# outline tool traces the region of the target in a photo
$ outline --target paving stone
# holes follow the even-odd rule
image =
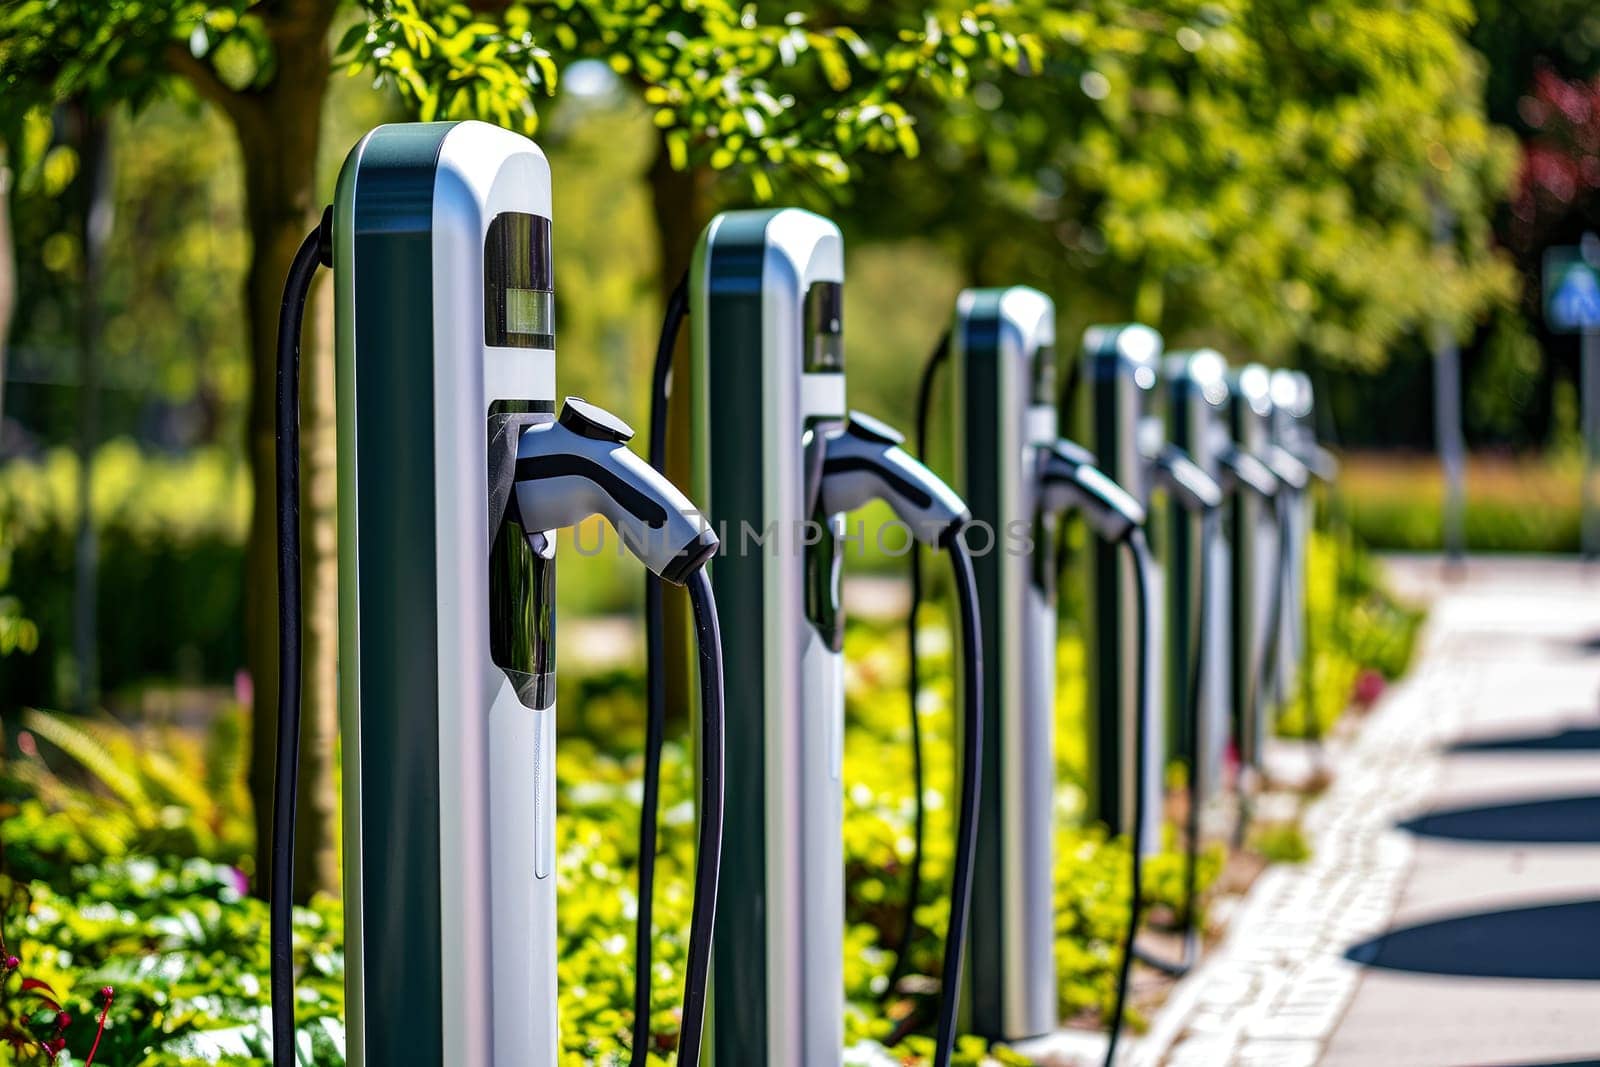
[[[1206,965],[1185,981],[1215,983],[1195,996],[1174,995],[1168,1004],[1183,1017],[1157,1017],[1151,1035],[1167,1034],[1170,1048],[1151,1040],[1140,1047],[1138,1063],[1267,1065],[1424,1064],[1592,1057],[1600,1048],[1600,1012],[1564,1014],[1505,1006],[1476,982],[1409,976],[1402,999],[1390,994],[1380,1003],[1396,1031],[1358,1034],[1368,991],[1390,981],[1343,958],[1349,947],[1389,929],[1398,908],[1416,908],[1407,890],[1414,864],[1430,861],[1429,846],[1397,825],[1434,809],[1451,780],[1443,749],[1469,729],[1484,736],[1513,732],[1543,705],[1592,707],[1600,682],[1600,661],[1584,659],[1580,643],[1600,629],[1600,576],[1557,563],[1535,566],[1521,563],[1444,592],[1433,611],[1411,676],[1390,688],[1374,712],[1326,745],[1322,756],[1333,773],[1332,786],[1301,815],[1314,857],[1304,865],[1270,867],[1243,900],[1229,904],[1227,934]],[[1510,1036],[1492,1033],[1497,1024],[1517,1035],[1517,1057],[1497,1055]],[[1267,796],[1257,810],[1271,812],[1288,803],[1284,796]],[[1596,891],[1600,896],[1600,849],[1596,849]],[[1428,996],[1446,998],[1430,1016]],[[1433,1031],[1410,1020],[1429,1015]],[[1424,1010],[1416,1013],[1410,999],[1419,996]],[[1548,992],[1563,1007],[1565,993]],[[1490,1036],[1462,1040],[1476,1030]],[[1461,1008],[1453,1002],[1472,990]]]
[[[1238,1049],[1232,1061],[1244,1067],[1312,1067],[1316,1064],[1320,1051],[1320,1044],[1313,1040],[1302,1041],[1286,1040],[1257,1040],[1248,1042]]]

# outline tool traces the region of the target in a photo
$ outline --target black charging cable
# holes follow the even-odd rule
[[[1286,552],[1286,541],[1283,499],[1290,490],[1281,483],[1273,498],[1273,517],[1277,555],[1274,561],[1277,569],[1277,592],[1269,600],[1263,635],[1261,658],[1252,673],[1249,701],[1249,716],[1254,729],[1260,731],[1265,724],[1263,712],[1267,704],[1267,689],[1277,670],[1277,653],[1280,635],[1281,602],[1287,589],[1284,567]],[[1241,783],[1238,793],[1239,808],[1234,830],[1234,846],[1242,849],[1247,840],[1249,827],[1253,820],[1252,790],[1259,787],[1259,783]],[[1266,737],[1258,736],[1255,743],[1256,761],[1264,764]],[[1236,538],[1243,544],[1243,534],[1236,532]],[[1248,535],[1255,537],[1253,529]]]
[[[1334,471],[1328,471],[1320,497],[1322,518],[1332,542],[1333,598],[1330,617],[1336,627],[1342,616],[1344,549],[1349,528],[1342,494],[1330,483]],[[1323,732],[1320,722],[1314,719],[1315,697],[1315,671],[1319,654],[1310,615],[1310,598],[1308,581],[1304,614],[1302,699],[1307,712],[1307,739],[1315,744],[1316,772],[1319,776],[1326,770],[1326,755],[1323,749]],[[1313,394],[1325,397],[1328,402],[1312,405],[1316,423],[1312,443],[1313,449],[1318,447],[1318,438],[1337,448],[1339,438],[1330,395],[1325,379],[1323,385],[1313,387]],[[1311,535],[1318,527],[1318,496],[1312,496],[1312,505],[1306,538],[1307,568],[1308,576]],[[1308,379],[1317,376],[1314,370],[1308,370]]]
[[[1143,895],[1141,843],[1146,816],[1143,785],[1148,757],[1147,707],[1151,692],[1149,679],[1152,608],[1151,554],[1143,531],[1136,527],[1131,530],[1123,543],[1132,559],[1138,606],[1137,706],[1139,717],[1136,730],[1133,776],[1134,796],[1130,833],[1129,919],[1117,977],[1114,1005],[1109,1027],[1105,1067],[1113,1066],[1125,1016],[1132,966],[1135,957],[1134,944],[1139,929]]]
[[[880,1001],[891,997],[910,964],[910,949],[915,930],[915,915],[921,891],[926,815],[924,799],[925,779],[923,748],[918,710],[920,687],[920,663],[917,639],[917,616],[922,597],[921,545],[913,540],[909,557],[908,662],[907,673],[913,797],[913,847],[906,907],[900,933],[892,950],[896,958]],[[918,386],[915,416],[915,443],[917,457],[926,457],[932,391],[936,372],[947,361],[951,336],[947,330],[925,363]]]
[[[664,629],[663,581],[648,571],[645,580],[646,657],[646,732],[639,837],[639,859],[636,926],[633,1049],[636,1056],[650,1044],[653,923],[653,888],[657,845],[660,771],[665,732],[666,682],[662,637]],[[687,311],[687,275],[683,276],[668,296],[652,374],[647,460],[656,471],[664,471],[667,432],[666,411],[669,398],[672,354]]]
[[[1279,596],[1286,608],[1294,583],[1294,559],[1292,555],[1294,514],[1292,508],[1300,502],[1297,495],[1280,503],[1277,516],[1278,572]],[[1321,735],[1311,702],[1312,690],[1306,683],[1309,676],[1308,664],[1301,662],[1297,666],[1304,705],[1299,739],[1308,746],[1315,760],[1320,764]],[[1299,603],[1301,612],[1286,612],[1283,617],[1287,626],[1291,627],[1295,641],[1284,641],[1283,624],[1279,626],[1279,645],[1288,644],[1288,649],[1280,647],[1275,667],[1276,673],[1287,653],[1292,651],[1295,644],[1304,638],[1307,627],[1304,612],[1306,605],[1303,596]],[[1274,693],[1280,703],[1286,703],[1289,698],[1288,691]]]
[[[1186,822],[1186,861],[1183,904],[1180,926],[1185,934],[1182,974],[1192,968],[1198,950],[1199,932],[1197,925],[1198,875],[1201,835],[1201,808],[1203,799],[1200,768],[1205,758],[1200,742],[1200,718],[1204,697],[1206,645],[1205,637],[1210,623],[1206,611],[1211,594],[1213,549],[1220,535],[1220,511],[1209,511],[1201,517],[1201,556],[1198,580],[1195,639],[1188,695],[1192,742],[1188,789],[1188,807]]]
[[[293,917],[294,857],[302,710],[302,603],[301,590],[299,396],[301,345],[304,311],[317,267],[332,264],[331,208],[296,252],[287,275],[278,324],[275,412],[275,463],[278,582],[279,691],[271,830],[269,890],[269,953],[274,1067],[296,1067],[294,1002]]]
[[[958,832],[952,878],[950,917],[947,931],[941,983],[941,1003],[936,1034],[934,1067],[949,1067],[953,1054],[960,1009],[963,957],[970,910],[972,878],[977,842],[979,793],[981,786],[983,716],[982,655],[978,596],[971,558],[958,531],[952,531],[945,546],[951,560],[963,648],[962,696],[963,734],[959,747],[961,769]]]
[[[678,1063],[690,1067],[699,1063],[703,1037],[723,839],[724,781],[724,670],[718,614],[710,579],[702,566],[685,583],[693,612],[697,638],[701,705],[701,729],[697,747],[699,770],[699,825],[696,872],[678,1047]],[[649,1056],[643,1045],[634,1045],[630,1060],[632,1067],[643,1067]]]
[[[1191,744],[1188,753],[1187,811],[1185,822],[1185,861],[1182,902],[1178,925],[1184,940],[1179,961],[1170,961],[1136,949],[1137,960],[1174,978],[1186,975],[1196,965],[1199,949],[1199,932],[1197,927],[1198,875],[1201,834],[1201,810],[1200,766],[1204,756],[1200,744],[1200,712],[1206,675],[1204,664],[1206,650],[1207,604],[1212,580],[1211,549],[1219,530],[1217,510],[1209,510],[1201,514],[1201,545],[1190,669],[1183,712],[1189,720]]]
[[[1282,694],[1278,692],[1278,677],[1282,655],[1284,606],[1289,590],[1292,568],[1290,555],[1289,502],[1292,492],[1286,485],[1274,496],[1275,576],[1276,591],[1269,601],[1260,671],[1256,692],[1257,722],[1263,722],[1260,712],[1277,704]],[[1265,753],[1265,736],[1259,740],[1259,751],[1263,760]]]

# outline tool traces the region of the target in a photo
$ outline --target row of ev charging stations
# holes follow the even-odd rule
[[[1086,587],[1092,773],[1089,801],[1100,820],[1134,838],[1137,859],[1155,849],[1169,758],[1184,763],[1189,786],[1183,959],[1163,961],[1134,946],[1137,909],[1126,955],[1178,975],[1195,961],[1194,884],[1201,811],[1229,782],[1255,789],[1271,712],[1265,688],[1275,682],[1286,695],[1303,636],[1303,568],[1310,521],[1305,465],[1330,468],[1309,431],[1310,387],[1305,375],[1253,366],[1231,371],[1222,355],[1209,349],[1164,353],[1161,335],[1140,324],[1092,327],[1082,337],[1077,404],[1056,398],[1055,307],[1042,292],[1015,288],[965,291],[958,299],[948,347],[952,357],[951,464],[976,521],[1030,531],[1028,552],[989,555],[976,561],[987,650],[984,789],[973,913],[969,1024],[985,1037],[1016,1041],[1049,1033],[1057,1027],[1052,868],[1057,789],[1054,753],[1059,525],[1071,513],[1088,520]],[[1084,444],[1060,437],[1060,424],[1076,419]],[[1124,969],[1113,1027],[1120,1019],[1127,978]],[[1154,552],[1137,532],[1150,525]]]
[[[1093,814],[1135,843],[1134,879],[1159,838],[1168,759],[1190,767],[1190,871],[1201,805],[1225,786],[1230,758],[1257,770],[1270,713],[1265,690],[1290,693],[1304,636],[1301,578],[1310,523],[1305,484],[1332,467],[1310,433],[1310,383],[1254,365],[1234,372],[1211,350],[1165,354],[1157,332],[1139,324],[1091,328],[1081,342],[1082,407],[1064,412],[1057,391],[1056,306],[1026,287],[966,290],[922,389],[918,444],[847,404],[843,236],[830,220],[796,209],[724,212],[709,223],[669,309],[653,382],[648,462],[630,448],[632,429],[603,408],[573,396],[560,403],[549,165],[532,141],[480,122],[385,125],[365,137],[346,160],[334,204],[294,261],[280,324],[278,472],[283,665],[272,880],[274,1063],[296,1062],[289,912],[298,750],[298,333],[310,280],[321,265],[334,270],[338,410],[340,666],[349,1063],[553,1066],[560,1058],[557,982],[561,892],[555,864],[556,532],[600,515],[648,571],[649,711],[638,930],[637,1003],[649,1005],[651,897],[667,619],[659,582],[688,589],[696,659],[683,674],[693,691],[697,848],[678,1061],[811,1067],[844,1061],[844,574],[852,511],[882,501],[919,544],[949,556],[956,647],[957,820],[933,1062],[948,1065],[958,1030],[1017,1041],[1058,1027],[1053,898],[1059,542],[1064,524],[1082,519],[1090,532],[1087,581]],[[932,370],[949,362],[949,482],[923,463]],[[682,491],[664,474],[667,407],[686,405],[689,461]],[[690,326],[685,381],[673,381],[672,349],[685,318]],[[644,1023],[635,1027],[634,1063],[645,1059]]]

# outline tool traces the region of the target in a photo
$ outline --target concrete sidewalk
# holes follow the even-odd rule
[[[1230,933],[1201,970],[1181,984],[1128,1061],[1151,1064],[1504,1065],[1600,1061],[1600,569],[1552,559],[1473,563],[1457,581],[1441,582],[1438,560],[1411,559],[1392,563],[1395,586],[1430,599],[1433,608],[1417,664],[1336,757],[1337,779],[1304,817],[1315,855],[1308,864],[1267,871],[1230,924]]]

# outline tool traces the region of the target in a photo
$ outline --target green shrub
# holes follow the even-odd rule
[[[1468,461],[1465,480],[1464,533],[1468,549],[1477,552],[1522,552],[1569,553],[1578,551],[1581,520],[1580,488],[1582,467],[1569,457],[1518,458],[1474,454]],[[1442,549],[1445,484],[1436,458],[1386,454],[1345,457],[1338,486],[1355,533],[1363,543],[1377,550],[1436,551]]]
[[[29,973],[48,981],[74,1016],[87,1020],[102,984],[118,989],[105,1064],[261,1063],[266,1050],[265,919],[260,903],[241,897],[250,830],[242,784],[243,719],[229,710],[206,736],[30,712],[22,720],[34,747],[7,766],[0,794],[0,835],[16,888],[0,926]],[[916,907],[908,980],[882,1005],[909,890],[912,807],[904,635],[899,627],[853,619],[847,631],[845,812],[847,1040],[863,1050],[890,1039],[896,1020],[912,1019],[911,1032],[890,1051],[905,1063],[926,1059],[947,923],[955,813],[952,639],[942,605],[933,602],[918,619],[924,689],[917,709],[925,743],[927,826],[923,890]],[[638,668],[564,674],[558,761],[557,871],[564,887],[559,958],[565,1062],[575,1065],[623,1063],[629,1053],[643,684]],[[1128,842],[1083,821],[1086,770],[1084,648],[1069,627],[1058,650],[1056,940],[1062,1018],[1090,1019],[1110,1008],[1127,916]],[[664,748],[651,1018],[655,1063],[666,1063],[676,1039],[693,870],[693,764],[680,731]],[[1404,655],[1370,652],[1395,641],[1393,627],[1360,622],[1384,603],[1365,558],[1351,552],[1335,567],[1332,541],[1313,544],[1311,610],[1345,635],[1324,643],[1341,654],[1336,664],[1401,663]],[[339,1064],[342,946],[337,903],[322,900],[298,913],[297,949],[305,976],[299,1018],[322,1066]],[[1169,827],[1166,851],[1148,860],[1143,898],[1153,923],[1180,909],[1184,863]],[[1304,837],[1274,827],[1256,840],[1270,858],[1303,857]],[[1208,887],[1220,870],[1224,850],[1215,845],[1204,853],[1198,881]],[[965,1038],[957,1062],[976,1064],[984,1053],[982,1042]],[[73,1055],[81,1057],[90,1031],[78,1026],[65,1035]],[[29,1005],[14,982],[7,1003],[19,1014]]]
[[[20,891],[3,925],[29,972],[50,981],[74,1016],[88,1018],[91,994],[108,983],[118,990],[103,1063],[173,1065],[230,1054],[252,1064],[265,1054],[265,926],[261,905],[240,896],[249,839],[237,764],[213,755],[230,750],[239,724],[230,712],[207,739],[159,731],[142,739],[117,724],[30,713],[24,722],[39,754],[11,761],[1,834]],[[911,958],[914,991],[879,1006],[904,912],[910,849],[909,751],[902,634],[894,629],[853,623],[846,636],[849,656],[845,848],[850,890],[846,955],[849,1041],[885,1041],[895,1020],[911,1012],[922,1024],[892,1051],[910,1062],[925,1055],[949,910],[943,897],[951,872],[954,815],[950,643],[935,606],[923,618],[926,687],[922,709],[928,771],[928,849]],[[557,871],[564,884],[559,958],[564,1046],[574,1065],[625,1061],[631,1024],[631,930],[636,888],[640,758],[636,736],[618,726],[642,722],[642,680],[635,670],[572,681],[584,688],[585,716],[565,722],[558,757]],[[1127,843],[1090,828],[1061,830],[1057,861],[1062,1008],[1066,1015],[1107,1009],[1126,920]],[[693,891],[693,766],[681,738],[664,749],[652,1013],[655,1050],[664,1060],[674,1042]],[[337,905],[322,900],[299,916],[305,980],[300,1021],[325,1044],[336,1039],[341,999]],[[1066,641],[1059,713],[1063,737],[1082,725],[1081,649]],[[1174,910],[1181,892],[1180,858],[1167,854],[1150,860],[1146,896],[1152,907]],[[1064,747],[1061,810],[1081,811],[1081,748]],[[958,1062],[977,1064],[983,1046],[968,1039]],[[85,1032],[66,1035],[74,1055],[82,1055]],[[1208,854],[1202,879],[1214,877],[1219,857]],[[323,1048],[315,1062],[336,1065],[338,1058]],[[194,785],[178,789],[173,772]]]
[[[37,650],[39,635],[37,624],[25,615],[19,598],[4,592],[10,584],[12,553],[10,546],[6,543],[3,528],[0,528],[0,660],[15,654],[27,655]]]
[[[1423,613],[1395,600],[1382,586],[1374,562],[1348,529],[1313,533],[1308,545],[1306,604],[1309,653],[1310,691],[1315,713],[1312,735],[1324,737],[1351,703],[1356,681],[1363,670],[1377,670],[1387,678],[1399,677],[1409,664]],[[1284,736],[1304,737],[1306,689],[1302,683],[1289,695],[1277,717],[1277,731]]]
[[[1298,823],[1268,823],[1256,826],[1251,833],[1251,848],[1271,863],[1301,863],[1311,857],[1310,845]]]
[[[132,859],[72,867],[56,885],[3,881],[8,905],[0,916],[10,948],[22,961],[0,991],[0,1028],[11,1034],[28,1032],[38,1001],[22,982],[44,982],[75,1022],[62,1033],[74,1062],[79,1062],[94,1041],[98,991],[109,986],[116,991],[96,1063],[145,1067],[177,1067],[220,1062],[267,1067],[270,1019],[265,1009],[268,966],[265,905],[243,895],[234,870],[201,860],[180,863]],[[295,913],[295,952],[300,975],[296,1019],[318,1065],[343,1063],[343,993],[342,916],[337,902],[324,900]],[[19,1062],[46,1063],[42,1054]]]
[[[244,563],[243,544],[249,512],[247,471],[240,461],[216,448],[178,458],[142,453],[128,441],[112,441],[97,452],[90,497],[99,548],[97,638],[101,684],[108,692],[156,677],[227,683],[244,658],[241,628]],[[38,460],[15,460],[0,467],[0,525],[12,551],[12,591],[37,624],[37,653],[0,660],[0,687],[15,704],[60,705],[73,689],[72,637],[78,464],[71,451],[57,448]]]
[[[238,456],[218,448],[200,449],[179,457],[141,451],[128,440],[115,440],[101,447],[94,462],[91,502],[98,546],[96,639],[101,690],[112,693],[159,679],[230,685],[246,654],[243,642],[245,543],[249,518],[249,472]],[[6,706],[62,706],[76,692],[73,636],[78,462],[70,449],[55,449],[38,458],[0,464],[0,689]],[[579,614],[626,609],[642,600],[644,572],[634,559],[618,557],[616,534],[606,531],[603,551],[595,552],[602,520],[594,519],[580,533],[562,531],[563,579],[557,591],[560,610]],[[25,656],[5,656],[6,651],[34,652]]]
[[[238,866],[250,863],[253,835],[244,780],[248,740],[244,714],[234,707],[220,712],[204,735],[171,726],[148,726],[137,734],[110,721],[74,719],[35,710],[20,715],[28,757],[11,762],[0,782],[0,796],[11,798],[14,808],[0,824],[0,836],[6,843],[6,873],[25,879],[47,881],[79,864],[147,855],[180,860],[196,858]]]

